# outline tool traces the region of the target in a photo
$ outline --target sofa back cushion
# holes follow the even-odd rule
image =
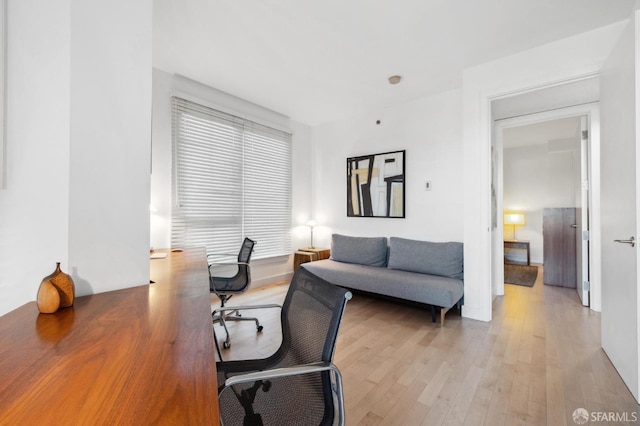
[[[463,244],[459,242],[433,242],[412,240],[395,237],[390,237],[390,243],[388,268],[441,276],[459,279],[463,279]]]
[[[331,259],[339,262],[350,263],[372,266],[386,266],[387,262],[387,237],[354,237],[337,234],[333,234],[331,245]]]

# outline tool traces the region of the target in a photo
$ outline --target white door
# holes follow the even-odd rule
[[[589,218],[589,172],[588,168],[589,164],[589,143],[588,138],[589,132],[587,116],[582,116],[581,119],[580,174],[579,197],[578,204],[580,207],[576,213],[576,271],[577,283],[576,288],[581,300],[583,306],[589,306]]]
[[[638,133],[636,129],[638,109],[638,82],[635,62],[638,55],[635,39],[638,12],[635,13],[606,62],[601,75],[601,206],[602,302],[601,329],[603,348],[635,398],[639,398],[638,280],[638,250],[631,240],[637,238],[637,217],[638,213],[637,198],[637,177],[638,167],[636,155],[638,143]]]

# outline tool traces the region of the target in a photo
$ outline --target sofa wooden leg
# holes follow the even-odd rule
[[[443,327],[446,313],[450,310],[453,306],[449,308],[440,308],[440,327]],[[454,306],[456,306],[455,304]]]
[[[439,309],[439,314],[440,318],[439,319],[440,327],[443,327],[446,313],[452,308],[437,307],[438,311]],[[431,306],[431,310],[432,322],[436,323],[436,306],[432,305]]]

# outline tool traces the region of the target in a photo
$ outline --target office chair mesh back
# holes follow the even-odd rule
[[[218,363],[218,385],[222,385],[226,377],[241,373],[320,362],[332,362],[340,322],[347,300],[347,290],[329,283],[299,267],[295,274],[282,307],[281,318],[283,338],[280,348],[271,357],[263,359],[222,362]],[[261,424],[247,419],[249,412],[257,414],[265,425],[279,425],[310,424],[327,425],[333,424],[334,414],[334,404],[329,372],[318,373],[274,379],[267,384],[252,383],[234,386],[232,391],[222,392],[220,402],[222,421],[227,425]],[[252,402],[244,398],[252,392],[256,399]]]
[[[231,294],[236,294],[245,291],[251,281],[250,268],[248,266],[255,242],[249,238],[245,238],[242,245],[237,258],[238,264],[237,269],[238,267],[237,273],[231,277],[220,277],[210,276],[210,290],[216,293],[220,296],[228,292]]]

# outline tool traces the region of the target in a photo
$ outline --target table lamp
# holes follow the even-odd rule
[[[513,225],[513,240],[517,242],[516,233],[516,225],[521,226],[525,225],[525,213],[521,211],[509,211],[504,213],[504,225]]]
[[[305,224],[310,227],[310,248],[316,248],[314,247],[313,236],[313,230],[317,223],[315,220],[311,219]]]

